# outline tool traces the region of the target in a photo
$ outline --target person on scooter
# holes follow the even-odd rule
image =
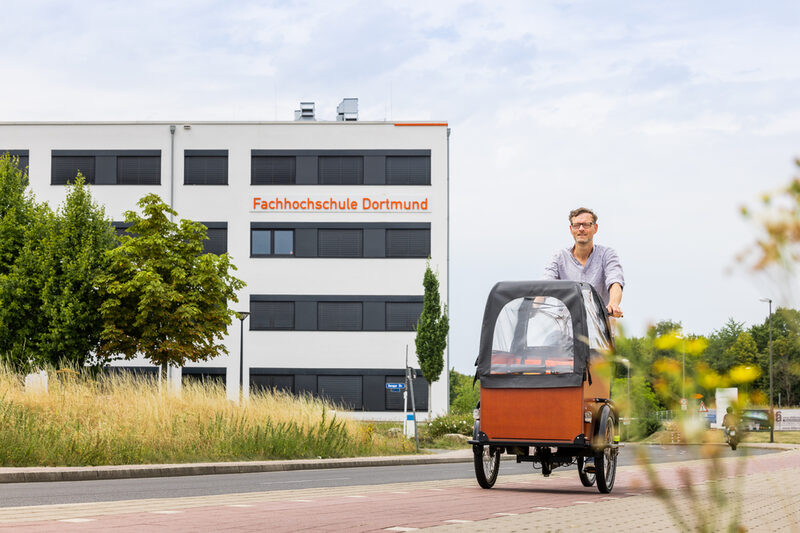
[[[725,413],[723,420],[722,425],[725,431],[726,438],[731,428],[735,429],[738,425],[738,418],[733,411],[733,407],[728,406]]]

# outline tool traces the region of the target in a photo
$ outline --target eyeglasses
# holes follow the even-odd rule
[[[580,222],[576,223],[572,223],[571,226],[574,229],[579,229],[583,227],[584,228],[588,229],[595,225],[592,221],[592,223],[584,222]]]

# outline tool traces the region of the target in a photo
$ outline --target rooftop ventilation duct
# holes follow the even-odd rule
[[[315,106],[314,102],[300,102],[300,109],[295,111],[294,121],[315,121]]]
[[[341,103],[337,107],[337,121],[357,121],[358,117],[358,98],[344,98]]]

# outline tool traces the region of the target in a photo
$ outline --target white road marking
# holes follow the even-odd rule
[[[554,508],[548,507],[534,507],[534,509],[545,510],[551,510]]]
[[[449,519],[451,520],[446,520],[443,522],[452,523],[470,523],[474,521],[470,520],[466,520],[454,519]]]
[[[505,513],[499,512],[501,513],[493,513],[494,515],[499,516],[517,516],[517,513]]]
[[[300,483],[320,481],[333,481],[348,480],[352,478],[346,477],[339,477],[337,478],[328,478],[314,479],[292,480],[283,481],[265,482],[258,483],[262,485],[279,484],[285,484]]]
[[[95,519],[83,518],[74,518],[70,519],[65,519],[59,520],[60,522],[73,523],[83,523],[88,522],[95,521]]]
[[[392,492],[389,493],[393,494],[408,494],[408,492],[406,491],[396,491]]]
[[[431,488],[427,490],[436,491],[445,491],[445,489],[435,488]]]
[[[395,526],[397,527],[393,527],[384,529],[386,531],[396,531],[400,532],[415,531],[419,528]]]
[[[585,501],[576,501],[572,503],[579,504],[590,504],[595,502]]]

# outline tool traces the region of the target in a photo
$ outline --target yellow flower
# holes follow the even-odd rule
[[[753,381],[758,378],[761,374],[760,368],[753,366],[740,365],[731,369],[729,373],[731,381],[735,383],[748,383]]]
[[[661,336],[655,339],[654,344],[657,349],[662,350],[670,350],[674,348],[678,343],[680,339],[678,337],[675,331],[669,333]]]
[[[703,337],[699,337],[688,341],[685,346],[686,352],[691,355],[695,356],[699,355],[704,352],[708,345],[708,341]]]

